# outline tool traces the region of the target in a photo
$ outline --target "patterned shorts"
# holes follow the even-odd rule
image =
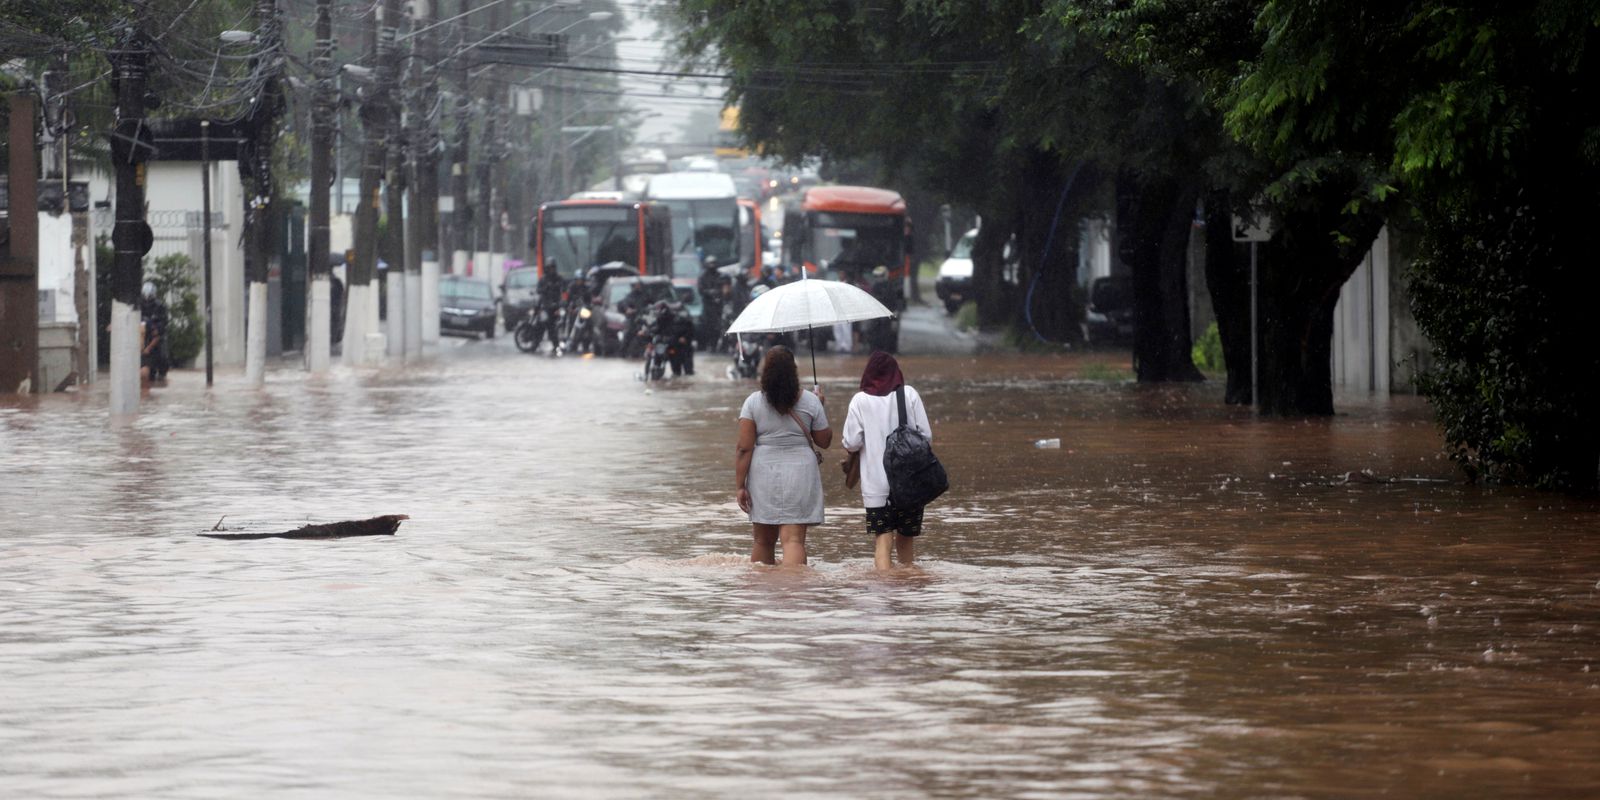
[[[922,532],[923,518],[923,508],[902,509],[887,505],[877,507],[867,507],[865,511],[868,532],[873,535],[895,532],[907,537],[919,536]]]

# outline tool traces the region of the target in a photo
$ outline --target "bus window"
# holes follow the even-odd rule
[[[560,274],[573,275],[592,266],[616,261],[638,269],[639,247],[637,222],[632,209],[611,207],[558,207],[546,209],[543,218],[543,256],[547,263],[553,260]]]

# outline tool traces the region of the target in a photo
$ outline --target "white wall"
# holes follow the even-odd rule
[[[1332,356],[1333,383],[1336,389],[1385,395],[1390,393],[1392,369],[1390,338],[1390,242],[1386,226],[1378,235],[1362,264],[1342,288],[1335,311]]]
[[[76,309],[74,300],[75,276],[75,254],[72,245],[73,219],[69,212],[56,215],[40,211],[38,226],[38,290],[45,295],[40,308],[40,323],[57,322],[70,323],[76,321]]]
[[[1081,286],[1089,286],[1095,278],[1110,276],[1112,269],[1111,242],[1111,226],[1107,220],[1099,218],[1086,218],[1080,221],[1081,235],[1079,254],[1078,278]]]
[[[211,163],[213,352],[216,363],[221,366],[241,366],[245,359],[245,314],[246,294],[243,253],[239,240],[244,198],[236,161]],[[155,162],[148,165],[146,192],[147,207],[150,211],[197,212],[202,210],[202,181],[199,164],[187,162]],[[197,235],[191,237],[190,256],[197,266],[202,264],[203,239]]]

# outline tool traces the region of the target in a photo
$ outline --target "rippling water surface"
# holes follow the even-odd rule
[[[874,575],[860,511],[828,460],[828,524],[811,533],[813,568],[796,574],[748,566],[748,528],[731,502],[733,417],[749,386],[710,376],[646,394],[626,363],[521,357],[503,341],[452,348],[433,365],[318,381],[284,370],[259,394],[225,381],[208,396],[190,374],[152,396],[136,422],[109,424],[102,395],[0,404],[0,793],[13,797],[99,796],[1056,797],[1600,796],[1600,545],[1593,502],[1459,484],[1422,403],[1344,398],[1333,420],[1261,421],[1217,403],[1218,387],[1149,388],[1076,379],[1082,360],[999,357],[904,362],[926,400],[955,489],[930,512],[920,574]],[[410,514],[396,537],[326,541],[217,541],[194,536],[213,526],[262,531],[384,513]],[[836,429],[862,361],[823,361]],[[1031,441],[1052,436],[1063,449],[1036,450]]]

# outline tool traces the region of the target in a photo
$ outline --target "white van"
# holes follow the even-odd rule
[[[941,264],[935,286],[936,295],[944,303],[948,313],[954,314],[965,301],[971,297],[973,270],[972,249],[978,234],[978,228],[973,228],[963,235],[953,248],[948,258]]]

